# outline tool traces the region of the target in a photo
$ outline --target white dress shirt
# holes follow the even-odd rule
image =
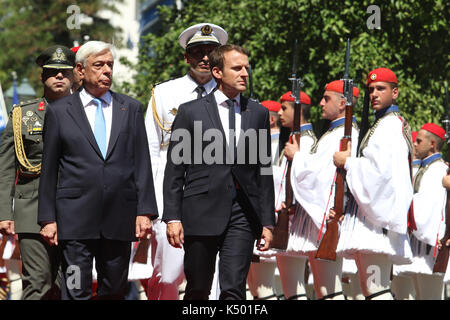
[[[94,127],[95,117],[97,106],[93,101],[95,97],[93,96],[83,88],[80,94],[80,98],[83,106],[91,128],[94,133]],[[106,142],[107,150],[109,142],[112,123],[112,97],[109,91],[99,98],[102,103],[102,107],[106,125]]]
[[[241,115],[240,98],[240,94],[231,99],[227,97],[224,93],[217,89],[214,93],[215,98],[218,108],[219,115],[225,135],[227,144],[229,144],[229,107],[226,101],[229,100],[235,100],[234,106],[235,110],[235,119],[236,137],[235,142],[237,146],[237,142],[238,144],[241,128]]]

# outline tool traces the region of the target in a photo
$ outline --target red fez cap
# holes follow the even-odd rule
[[[281,109],[281,104],[278,102],[270,100],[266,101],[264,101],[260,103],[270,111],[277,112]]]
[[[344,87],[344,83],[343,80],[336,80],[327,84],[325,88],[326,91],[332,91],[337,92],[343,94]],[[358,98],[359,94],[359,92],[358,88],[354,86],[353,89],[353,96],[357,98]]]
[[[416,136],[417,138],[418,132],[416,131],[412,131],[412,141],[415,142],[416,140]]]
[[[393,71],[387,68],[378,68],[369,72],[367,81],[366,85],[368,85],[373,82],[378,82],[380,81],[385,82],[398,83],[397,78]]]
[[[77,47],[72,47],[71,49],[75,54],[81,46],[75,46]]]
[[[434,134],[443,140],[445,140],[445,130],[440,126],[436,124],[432,123],[426,123],[420,128]]]
[[[300,93],[300,103],[303,104],[309,105],[311,104],[311,100],[309,96],[305,93],[302,90]],[[289,91],[287,92],[281,96],[280,100],[281,102],[285,101],[289,101],[294,102],[294,98],[291,95],[291,93],[293,92]]]

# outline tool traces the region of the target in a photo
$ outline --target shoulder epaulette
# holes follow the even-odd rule
[[[157,83],[152,86],[155,87],[169,81],[177,79],[178,78],[171,78],[166,80],[165,80]]]
[[[43,101],[43,98],[34,98],[36,99],[29,100],[25,102],[20,102],[20,104],[17,104],[13,106],[13,108],[16,107],[24,107],[26,106],[35,104],[40,102]]]

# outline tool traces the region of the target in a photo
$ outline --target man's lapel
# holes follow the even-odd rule
[[[224,154],[226,158],[230,153],[228,149],[228,145],[227,145],[225,132],[221,122],[219,114],[218,107],[214,94],[214,90],[209,94],[207,95],[203,105],[213,124],[214,128],[215,128],[220,130],[222,135],[223,154]],[[225,158],[224,159],[226,162]]]
[[[107,154],[105,160],[108,158],[114,147],[119,135],[123,120],[128,112],[128,107],[120,97],[110,90],[112,98],[112,120],[110,137],[108,147]]]
[[[99,148],[88,120],[85,112],[78,92],[71,95],[72,99],[67,102],[72,105],[68,110],[68,112],[75,122],[80,129],[80,132],[85,135],[85,136],[98,155],[102,158],[103,157]]]
[[[241,95],[240,99],[241,111],[241,132],[237,146],[238,150],[244,150],[242,149],[238,149],[243,147],[239,145],[242,143],[245,136],[245,132],[249,129],[251,114],[252,116],[251,108],[248,107],[249,100],[242,95]]]
[[[214,127],[221,130],[222,133],[225,140],[225,134],[224,129],[221,122],[218,110],[218,108],[214,95],[214,91],[212,92],[206,96],[206,100],[204,100],[205,102],[203,106],[206,110],[211,119],[212,122]]]
[[[248,108],[248,104],[249,100],[242,95],[241,95],[240,99],[241,109],[241,129],[245,132],[249,127],[251,114],[251,110],[252,109]]]

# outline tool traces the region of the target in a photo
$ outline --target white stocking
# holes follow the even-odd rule
[[[421,274],[415,274],[411,276],[413,277],[414,285],[416,292],[416,300],[443,300],[443,280],[444,274],[435,274],[431,275]]]
[[[367,298],[375,294],[381,293],[383,291],[387,291],[382,294],[369,298],[375,300],[393,300],[392,294],[388,291],[390,288],[390,277],[392,264],[387,255],[383,254],[361,253],[357,252],[355,261],[357,265],[360,278],[360,284],[363,295]]]
[[[316,295],[318,299],[344,300],[345,298],[342,292],[342,285],[341,281],[342,273],[342,258],[337,257],[335,261],[324,260],[314,259],[315,252],[309,256],[309,260],[314,279],[314,287]],[[338,295],[327,297],[325,296],[336,294]]]
[[[257,296],[259,300],[260,299],[271,300],[276,300],[276,296],[274,288],[274,274],[276,266],[276,262],[261,262],[257,263],[251,263],[251,280],[249,284],[249,288],[253,296]]]
[[[293,257],[289,256],[277,255],[276,259],[279,271],[284,294],[287,299],[300,295],[301,296],[294,299],[301,300],[306,300],[305,279],[304,280],[305,269],[307,258],[303,256]]]
[[[396,300],[415,300],[415,291],[413,281],[411,277],[409,276],[398,275],[393,277],[391,285],[391,290],[394,295]]]

